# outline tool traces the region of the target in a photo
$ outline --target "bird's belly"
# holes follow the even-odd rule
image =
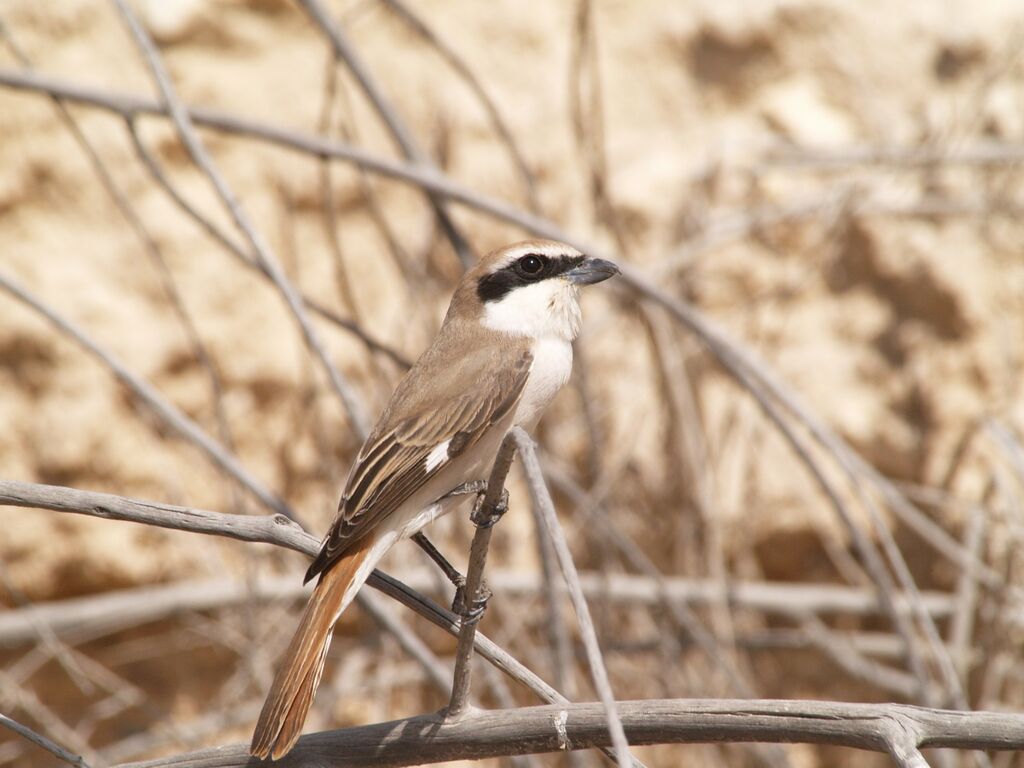
[[[530,373],[515,416],[515,424],[531,430],[542,413],[557,393],[570,377],[573,359],[572,345],[569,341],[559,338],[544,338],[535,342],[532,350],[534,358]]]

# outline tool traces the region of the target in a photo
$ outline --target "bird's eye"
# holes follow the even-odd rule
[[[528,255],[523,257],[516,262],[517,271],[524,277],[529,278],[535,278],[541,275],[544,270],[545,262],[542,258],[535,255]]]

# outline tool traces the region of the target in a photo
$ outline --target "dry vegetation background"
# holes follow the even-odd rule
[[[476,93],[387,1],[332,2],[330,9],[419,143],[454,180],[552,220],[579,239],[597,243],[729,329],[865,460],[852,483],[830,455],[793,427],[868,537],[884,546],[883,522],[926,598],[971,708],[1021,709],[1021,598],[1003,587],[1023,580],[1014,556],[1024,524],[1024,344],[1024,192],[1024,12],[1018,2],[720,2],[405,2],[462,60],[492,98],[525,161],[525,178]],[[919,690],[891,621],[878,610],[862,559],[829,499],[758,404],[683,327],[621,285],[588,291],[577,375],[537,431],[579,568],[594,575],[590,597],[618,697],[739,695],[906,701],[958,702],[919,631],[928,690]],[[154,258],[114,205],[47,96],[0,87],[0,270],[75,323],[221,440],[318,534],[326,527],[359,439],[277,292],[184,214],[140,162],[120,116],[75,105],[70,110],[158,248]],[[102,765],[247,739],[277,655],[289,638],[301,598],[246,599],[260,585],[296,586],[305,563],[271,548],[25,508],[0,510],[0,602],[8,609],[119,592],[151,607],[165,585],[196,582],[138,626],[128,610],[115,621],[0,636],[0,707]],[[204,129],[203,140],[296,286],[411,360],[434,334],[461,266],[419,189],[355,170],[245,138]],[[227,511],[265,513],[192,446],[168,433],[102,366],[12,297],[0,291],[0,476]],[[322,34],[297,5],[273,0],[138,1],[183,100],[309,134],[322,133],[392,158],[401,155],[345,65],[334,66]],[[41,72],[74,83],[151,97],[157,91],[115,8],[106,2],[9,0],[0,5],[0,68],[20,70],[19,50]],[[360,607],[340,622],[327,678],[306,730],[372,722],[435,709],[445,701],[422,671]],[[553,670],[533,519],[515,470],[511,512],[496,530],[490,567],[496,594],[481,629],[545,676],[592,698],[584,664]],[[139,119],[139,137],[175,188],[236,242],[244,242],[164,119]],[[403,368],[336,325],[317,317],[316,328],[370,415],[382,406]],[[701,746],[638,749],[650,766],[779,764],[776,752]],[[477,254],[524,235],[522,229],[454,204],[451,214]],[[724,675],[679,616],[660,604],[652,568],[670,579],[735,675]],[[785,747],[790,765],[884,764],[886,758],[834,748]],[[406,544],[383,567],[446,600],[417,549]],[[471,530],[453,518],[434,531],[445,551],[464,564]],[[48,755],[0,734],[0,765],[45,765]],[[451,658],[454,641],[396,608],[441,658]],[[536,701],[483,675],[482,702]],[[750,582],[773,598],[725,600],[718,587]],[[623,574],[641,575],[642,596],[614,597]],[[984,578],[962,565],[971,556],[987,564]],[[213,365],[198,361],[196,337]]]

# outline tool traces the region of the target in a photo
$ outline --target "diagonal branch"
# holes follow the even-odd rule
[[[126,498],[110,494],[83,491],[64,487],[0,480],[0,505],[34,507],[147,524],[165,528],[222,536],[248,542],[262,542],[291,549],[313,558],[319,550],[320,542],[283,515],[267,516],[234,515]],[[460,629],[459,617],[391,576],[376,569],[367,580],[368,584],[396,600],[456,638]],[[543,702],[559,704],[569,703],[564,696],[490,639],[478,632],[474,643],[475,651],[508,675],[535,693]]]
[[[45,736],[16,721],[0,712],[0,725],[14,732],[52,754],[62,761],[79,768],[90,768],[81,756],[74,754]]]
[[[517,444],[533,501],[540,511],[553,544],[556,556],[569,590],[570,598],[576,613],[594,684],[603,705],[618,765],[623,768],[632,764],[628,742],[617,712],[617,708],[586,600],[583,594],[578,575],[568,544],[558,521],[550,495],[545,483],[533,441],[526,432],[517,427],[510,432]]]
[[[257,258],[281,294],[299,325],[304,339],[323,367],[331,384],[346,410],[354,429],[362,440],[369,434],[369,422],[352,387],[331,362],[319,336],[310,322],[300,297],[287,277],[269,246],[253,225],[238,199],[217,169],[197,134],[188,111],[178,97],[157,49],[126,0],[113,0],[146,60],[180,138],[193,161],[208,178],[240,231],[250,244]]]
[[[318,0],[299,0],[307,13],[328,39],[335,59],[344,61],[398,144],[404,156],[413,164],[431,170],[437,170],[431,160],[419,147],[394,108],[387,99],[340,27],[335,23]],[[445,209],[443,196],[431,194],[430,199],[438,219],[464,269],[473,264],[473,255],[465,239]]]
[[[181,437],[195,445],[226,473],[235,479],[265,506],[284,516],[295,520],[295,514],[284,500],[268,489],[238,461],[236,457],[169,401],[151,384],[131,371],[116,357],[105,350],[82,330],[0,272],[0,288],[41,315],[80,346],[103,363],[124,385],[158,416],[163,423]]]

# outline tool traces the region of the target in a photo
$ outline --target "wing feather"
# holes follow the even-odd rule
[[[307,581],[326,569],[400,506],[458,455],[476,443],[490,426],[500,421],[519,402],[529,374],[533,356],[525,347],[504,366],[495,369],[493,355],[480,356],[460,378],[466,388],[457,395],[440,398],[404,418],[396,418],[389,408],[360,451],[350,473],[339,506],[339,514],[324,540],[321,550],[305,575]],[[436,447],[449,440],[446,460],[427,463],[427,458]]]

